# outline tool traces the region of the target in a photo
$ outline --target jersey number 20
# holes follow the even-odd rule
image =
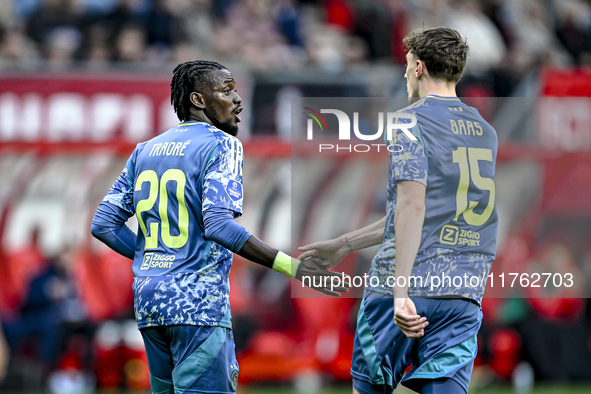
[[[459,147],[453,152],[453,162],[459,164],[460,174],[460,179],[456,196],[456,213],[454,221],[457,221],[461,214],[468,225],[481,226],[489,219],[494,209],[495,193],[495,185],[493,179],[480,176],[479,161],[493,161],[492,149]],[[470,184],[470,179],[477,188],[485,191],[489,191],[489,197],[487,206],[481,214],[476,213],[472,210],[478,205],[478,201],[470,201],[468,205],[468,191]]]
[[[185,200],[185,191],[186,177],[183,171],[176,169],[168,169],[159,180],[155,171],[151,170],[142,171],[136,181],[135,191],[141,190],[143,183],[147,181],[150,185],[149,194],[147,198],[139,201],[136,208],[136,214],[142,232],[145,238],[145,249],[154,249],[158,247],[158,238],[159,222],[154,222],[150,223],[149,234],[141,213],[152,209],[159,194],[159,213],[161,225],[161,237],[164,244],[170,248],[180,248],[186,244],[188,240],[189,215]],[[170,233],[170,225],[168,213],[168,200],[167,183],[170,181],[176,181],[176,197],[178,204],[178,221],[179,235],[173,237]]]

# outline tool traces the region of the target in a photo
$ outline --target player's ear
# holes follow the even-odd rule
[[[416,60],[416,64],[415,73],[417,78],[419,78],[424,74],[425,70],[424,63],[420,60]]]
[[[192,92],[190,95],[190,99],[191,103],[199,109],[205,109],[205,100],[203,94],[196,92]]]

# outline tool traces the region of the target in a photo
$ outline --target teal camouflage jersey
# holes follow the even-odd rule
[[[232,262],[232,252],[205,237],[203,212],[212,207],[230,209],[236,218],[242,214],[242,183],[243,149],[239,140],[206,123],[187,122],[137,146],[119,177],[104,199],[138,218],[139,227],[133,264],[134,282],[135,312],[139,328],[164,325],[178,325],[182,324],[231,327],[231,317],[229,303],[229,274]]]
[[[496,132],[482,117],[477,110],[464,104],[457,98],[428,96],[401,111],[416,116],[417,124],[409,129],[417,140],[411,140],[399,129],[387,144],[399,144],[398,152],[390,152],[387,197],[387,219],[383,242],[372,262],[369,275],[378,279],[368,283],[367,291],[391,294],[395,270],[395,243],[394,216],[396,205],[397,182],[408,180],[419,182],[426,186],[425,216],[420,245],[410,278],[409,293],[410,297],[461,296],[480,302],[485,290],[486,280],[495,257],[498,221],[495,203],[494,173],[498,142]],[[410,119],[399,118],[398,123],[409,123]]]

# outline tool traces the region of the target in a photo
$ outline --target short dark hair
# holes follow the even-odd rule
[[[171,102],[178,117],[181,122],[189,120],[191,104],[190,99],[191,92],[201,92],[207,89],[212,89],[211,84],[213,80],[211,77],[212,71],[227,70],[227,68],[216,62],[211,61],[197,60],[180,64],[174,69],[171,84]]]
[[[407,50],[424,62],[428,71],[430,76],[435,79],[442,79],[448,81],[458,82],[462,75],[468,54],[469,48],[467,42],[456,30],[446,27],[438,27],[426,29],[418,29],[411,32],[410,35],[403,39],[403,43]]]

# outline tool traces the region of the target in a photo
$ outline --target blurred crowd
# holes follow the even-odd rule
[[[34,229],[30,241],[26,246],[7,251],[3,247],[0,251],[0,350],[0,390],[38,390],[49,388],[52,393],[90,393],[94,387],[109,388],[127,387],[142,390],[149,387],[146,359],[142,340],[133,317],[131,285],[132,275],[129,269],[121,269],[129,266],[128,260],[106,249],[97,253],[77,247],[68,247],[51,255],[45,254],[39,244],[40,229]]]
[[[8,0],[0,2],[0,65],[4,68],[62,68],[78,67],[104,69],[117,67],[158,69],[165,65],[197,58],[207,58],[262,71],[286,70],[313,67],[336,72],[369,64],[404,64],[404,49],[400,40],[414,28],[444,25],[454,27],[466,36],[472,47],[466,75],[481,81],[497,96],[503,96],[525,75],[543,65],[564,66],[591,64],[591,2],[586,0],[254,0]]]

